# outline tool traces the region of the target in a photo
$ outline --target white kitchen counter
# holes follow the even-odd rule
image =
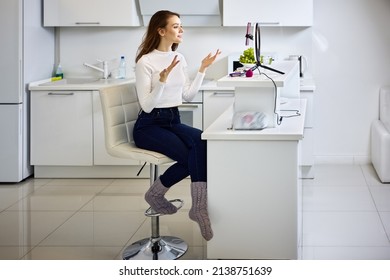
[[[218,80],[217,84],[218,86],[233,87],[262,87],[260,88],[269,87],[273,87],[275,82],[277,87],[285,87],[286,85],[292,77],[296,76],[298,81],[300,77],[296,75],[299,71],[299,66],[297,62],[293,61],[283,61],[279,62],[272,63],[272,68],[284,72],[284,74],[280,74],[269,70],[261,69],[261,72],[267,75],[259,75],[257,70],[254,71],[254,75],[249,78],[244,76],[238,77],[231,77],[227,75]],[[274,83],[269,79],[269,77],[273,79]]]
[[[55,81],[51,81],[51,79],[47,79],[30,83],[29,86],[29,90],[81,90],[79,91],[85,90],[89,91],[94,90],[98,90],[102,88],[124,84],[128,84],[135,81],[134,79],[106,79],[90,78],[68,78],[60,80]]]
[[[265,129],[260,131],[239,131],[227,129],[231,126],[233,111],[230,107],[201,135],[207,141],[208,207],[214,235],[213,239],[207,243],[207,259],[299,259],[302,237],[302,187],[299,178],[300,142],[303,137],[306,100],[290,99],[288,103],[281,106],[281,110],[299,110],[300,116],[283,119],[282,123],[278,127]],[[289,111],[280,111],[285,115],[294,114]]]
[[[212,90],[210,91],[217,90],[222,90],[220,91],[229,90],[234,90],[235,86],[223,86],[216,80],[211,80],[205,79],[200,89],[201,90]],[[316,87],[315,82],[311,74],[310,73],[306,73],[304,77],[300,78],[300,90],[303,91],[315,91]],[[272,73],[270,74],[274,73],[268,71],[265,73]]]
[[[303,138],[304,120],[306,105],[306,100],[302,99],[288,99],[287,103],[281,105],[280,110],[282,116],[296,115],[295,111],[283,111],[286,110],[297,110],[300,115],[295,117],[283,118],[281,125],[274,127],[261,130],[232,130],[233,107],[232,106],[227,110],[207,129],[202,133],[202,139],[209,140],[300,140]]]
[[[217,80],[209,80],[205,79],[203,82],[201,87],[200,90],[209,90],[211,91],[218,90],[222,91],[227,90],[234,90],[234,87],[228,86],[227,87],[219,86],[217,84]]]
[[[234,90],[234,87],[230,86],[218,86],[217,81],[218,80],[204,80],[204,81],[200,89],[201,90],[211,90],[209,91],[218,90],[222,91],[227,90]],[[308,76],[309,77],[300,78],[300,91],[310,91],[314,92],[316,89],[315,81],[312,77]]]

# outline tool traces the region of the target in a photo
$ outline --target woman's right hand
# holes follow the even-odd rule
[[[163,69],[160,73],[160,82],[165,83],[169,75],[172,70],[180,61],[181,60],[177,60],[177,55],[175,55],[175,56],[171,63],[167,68]]]

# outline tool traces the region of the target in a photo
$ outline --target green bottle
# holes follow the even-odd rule
[[[64,76],[62,71],[62,67],[60,63],[59,63],[57,68],[56,70],[55,77],[61,77],[59,78],[63,79],[63,75]]]

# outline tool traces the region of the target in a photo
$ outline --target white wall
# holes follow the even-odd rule
[[[129,75],[134,75],[133,71],[135,54],[145,32],[145,27],[122,28],[74,27],[72,28],[61,28],[57,29],[59,45],[59,55],[65,75],[69,76],[80,75],[100,75],[95,71],[83,66],[83,62],[96,63],[96,58],[108,60],[111,69],[117,67],[121,54],[125,55],[128,61]],[[245,37],[246,27],[210,27],[184,28],[184,42],[180,45],[178,51],[184,53],[193,75],[198,68],[201,60],[210,52],[215,52],[218,48],[222,50],[220,60],[207,71],[207,78],[219,78],[227,73],[227,56],[232,53],[241,51],[247,48],[245,44]],[[291,54],[304,54],[311,59],[311,28],[273,28],[267,27],[262,29],[262,48],[263,52],[271,51],[279,53],[281,59]]]
[[[313,74],[315,78],[317,87],[316,98],[316,150],[317,162],[369,162],[370,150],[370,125],[373,119],[378,119],[378,91],[381,85],[390,84],[390,53],[389,49],[390,41],[390,0],[314,0],[313,53]]]
[[[280,60],[291,54],[302,54],[308,57],[310,71],[315,79],[317,87],[316,96],[316,144],[315,153],[319,163],[329,162],[338,163],[369,162],[370,153],[370,125],[372,120],[378,117],[378,90],[381,85],[390,83],[390,53],[389,49],[390,37],[390,0],[314,0],[314,26],[310,28],[288,28],[270,27],[262,29],[262,47],[264,51],[278,51]],[[100,28],[58,28],[58,54],[64,70],[65,76],[86,75],[90,76],[99,74],[82,66],[83,62],[94,63],[96,58],[108,60],[114,74],[121,54],[127,57],[130,76],[134,65],[135,53],[145,31],[145,27],[123,28]],[[217,78],[226,74],[227,68],[226,56],[233,52],[239,52],[246,48],[244,44],[245,28],[221,27],[203,28],[185,28],[184,41],[179,49],[185,56],[194,74],[202,58],[219,47],[223,52],[220,60],[207,71],[207,78]]]

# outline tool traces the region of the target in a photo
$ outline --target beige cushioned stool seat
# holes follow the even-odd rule
[[[115,157],[131,159],[142,161],[150,164],[150,184],[152,185],[158,177],[158,166],[167,163],[173,163],[174,161],[163,154],[143,149],[136,147],[133,138],[133,129],[141,108],[138,101],[136,90],[135,83],[132,83],[100,89],[100,96],[103,114],[105,137],[105,144],[108,153]],[[155,260],[162,259],[169,260],[178,258],[185,254],[189,246],[181,239],[173,236],[160,236],[159,229],[159,219],[162,214],[155,212],[150,208],[145,211],[145,215],[151,219],[151,237],[140,240],[133,243],[124,250],[122,257],[127,260],[132,259],[146,260],[151,259]],[[173,203],[180,202],[178,209],[182,207],[183,203],[182,199],[175,199],[170,201]]]

